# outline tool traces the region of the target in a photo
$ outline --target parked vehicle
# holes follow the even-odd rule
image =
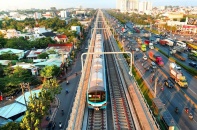
[[[190,62],[189,65],[190,66],[195,68],[197,65],[195,62]]]
[[[176,68],[174,64],[176,63],[170,63],[170,67],[169,65],[170,71],[170,77],[181,87],[187,88],[188,86],[188,84],[186,78],[182,73],[181,70]]]
[[[160,66],[164,66],[164,63],[162,57],[158,55],[155,55],[153,51],[150,51],[149,54],[149,58],[154,61],[154,62]]]
[[[153,43],[149,43],[149,47],[150,49],[154,49]]]
[[[146,50],[146,45],[144,44],[141,45],[141,49],[144,53]]]

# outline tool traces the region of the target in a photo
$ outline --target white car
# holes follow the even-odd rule
[[[138,52],[139,50],[139,48],[135,48],[135,51]]]
[[[144,55],[143,58],[145,60],[147,60],[148,59],[146,55]]]

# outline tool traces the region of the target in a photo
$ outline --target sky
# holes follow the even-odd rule
[[[62,8],[77,7],[81,6],[87,8],[85,7],[92,8],[115,8],[116,6],[116,0],[0,0],[0,10],[11,9],[26,9],[33,8],[44,9],[48,9],[51,7],[55,7],[58,9]],[[171,5],[176,6],[174,5],[183,6],[197,6],[197,0],[140,0],[143,1],[151,1],[153,4],[153,6],[160,6]]]

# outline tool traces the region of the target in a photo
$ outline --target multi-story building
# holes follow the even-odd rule
[[[33,19],[38,19],[42,18],[42,14],[37,12],[35,12],[33,16],[35,18]]]
[[[137,9],[138,11],[138,0],[117,0],[116,3],[116,9],[118,9],[122,12],[126,12],[131,11]]]
[[[60,11],[60,14],[62,18],[67,18],[69,15],[68,11]]]
[[[152,3],[148,1],[141,1],[143,2],[139,2],[139,10],[137,11],[142,12],[146,12],[152,10]]]

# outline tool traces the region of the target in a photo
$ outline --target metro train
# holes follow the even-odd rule
[[[90,74],[89,83],[88,82],[87,98],[88,108],[97,110],[101,109],[105,109],[107,104],[106,105],[107,99],[106,84],[106,80],[105,63],[105,58],[104,54],[93,54],[92,63]],[[103,43],[103,39],[101,34],[96,34],[96,38],[95,42],[94,53],[99,52],[104,52]]]

